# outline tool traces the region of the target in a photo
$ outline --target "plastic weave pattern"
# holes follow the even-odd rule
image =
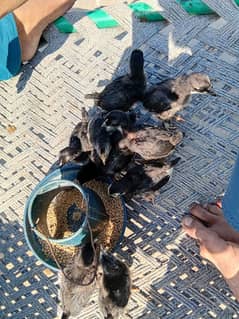
[[[204,0],[217,14],[205,16],[189,16],[175,0],[147,0],[166,20],[161,22],[149,23],[140,22],[126,4],[120,1],[115,5],[104,9],[121,24],[115,29],[98,29],[80,8],[80,0],[66,16],[79,32],[70,35],[60,34],[52,25],[44,34],[49,43],[48,48],[23,67],[21,74],[12,80],[0,83],[0,194],[1,198],[0,251],[0,318],[29,319],[37,318],[50,319],[57,317],[57,276],[39,263],[29,250],[24,239],[22,225],[24,205],[28,196],[35,186],[45,175],[61,148],[65,147],[72,129],[79,120],[82,106],[91,107],[92,101],[83,99],[85,94],[100,90],[114,77],[125,72],[128,67],[129,56],[133,47],[144,50],[148,82],[152,83],[184,73],[197,71],[209,73],[218,96],[198,95],[193,96],[190,106],[181,113],[186,122],[176,124],[185,132],[184,144],[178,148],[176,154],[182,158],[176,167],[172,181],[157,195],[154,206],[141,198],[134,198],[128,205],[128,226],[119,253],[130,263],[135,287],[125,318],[164,319],[181,319],[238,318],[239,306],[217,271],[208,263],[202,262],[196,243],[181,233],[181,219],[188,211],[189,205],[194,201],[209,200],[222,193],[225,188],[238,151],[239,141],[239,31],[238,27],[239,11],[233,0]],[[95,294],[79,318],[84,319],[102,318],[97,305],[97,298]],[[152,118],[147,112],[141,111],[146,122]]]

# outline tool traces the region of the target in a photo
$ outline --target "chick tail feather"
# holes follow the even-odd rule
[[[87,93],[84,97],[87,99],[93,99],[98,100],[99,98],[99,93],[95,92],[94,93],[88,94]]]
[[[170,167],[174,167],[181,159],[182,158],[178,157],[174,159],[170,162]]]
[[[140,50],[134,50],[131,55],[130,62],[130,69],[131,77],[135,79],[140,79],[144,78],[144,59],[143,52]]]

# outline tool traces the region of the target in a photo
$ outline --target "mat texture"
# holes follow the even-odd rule
[[[92,107],[92,101],[83,99],[85,94],[101,90],[111,79],[127,70],[129,57],[132,48],[139,48],[144,51],[149,84],[187,72],[198,71],[207,72],[212,79],[218,96],[194,96],[189,107],[181,114],[186,121],[177,125],[186,133],[183,146],[178,148],[177,153],[182,159],[177,166],[172,180],[157,197],[154,206],[141,198],[136,198],[128,204],[129,217],[127,230],[119,252],[130,263],[135,286],[139,288],[133,292],[125,318],[164,319],[181,319],[238,318],[239,308],[223,280],[213,266],[201,260],[196,243],[182,234],[180,224],[182,216],[186,214],[192,201],[213,199],[225,189],[238,150],[239,140],[239,113],[238,109],[239,93],[239,31],[238,26],[239,10],[232,0],[204,0],[217,14],[208,16],[189,16],[175,0],[146,0],[150,5],[160,12],[167,21],[152,23],[140,23],[132,14],[132,10],[125,4],[120,2],[104,9],[119,22],[120,26],[113,29],[98,29],[85,12],[79,9],[80,0],[66,16],[79,32],[70,35],[60,34],[53,25],[44,33],[49,45],[43,53],[38,53],[30,63],[24,66],[21,74],[12,80],[0,83],[0,194],[1,198],[0,249],[0,318],[34,318],[51,319],[57,317],[57,276],[39,263],[29,250],[24,239],[22,225],[24,205],[31,191],[44,176],[56,158],[59,150],[65,146],[72,128],[79,121],[82,106]],[[79,318],[84,319],[102,318],[94,297]],[[149,113],[141,111],[145,120],[150,120]]]

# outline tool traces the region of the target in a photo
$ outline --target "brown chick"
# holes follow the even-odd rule
[[[168,130],[160,128],[146,127],[135,132],[129,133],[124,139],[119,142],[119,150],[135,153],[141,156],[145,160],[151,160],[164,158],[171,154],[174,150],[177,145],[181,142],[183,138],[183,134],[181,131],[174,129]]]
[[[176,113],[180,111],[188,105],[190,98],[192,94],[209,94],[215,96],[215,92],[213,91],[211,82],[207,74],[201,73],[193,73],[188,75],[182,75],[176,78],[171,78],[154,85],[148,88],[145,94],[143,102],[145,108],[149,111],[155,114],[162,120],[166,121],[170,120],[174,117]]]
[[[74,258],[73,262],[67,265],[64,270],[65,275],[61,273],[60,284],[60,291],[63,313],[61,319],[67,319],[73,316],[77,316],[82,310],[89,300],[91,296],[96,288],[96,274],[98,262],[99,254],[99,247],[96,247],[96,256],[91,244],[92,243],[87,243],[81,247],[79,252]]]

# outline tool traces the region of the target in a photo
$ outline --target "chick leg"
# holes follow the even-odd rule
[[[165,130],[169,130],[176,129],[176,128],[173,123],[173,121],[171,118],[170,120],[166,120],[162,122],[162,126]]]

